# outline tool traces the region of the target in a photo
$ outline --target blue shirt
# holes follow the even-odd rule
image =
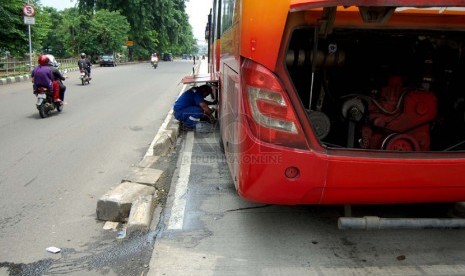
[[[174,104],[173,110],[176,112],[192,106],[200,106],[200,103],[204,101],[204,98],[202,92],[194,87],[186,91],[180,96],[179,97]]]

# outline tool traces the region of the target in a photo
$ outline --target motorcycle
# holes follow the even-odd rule
[[[51,91],[47,88],[43,87],[38,87],[34,93],[37,97],[37,101],[36,106],[39,112],[40,118],[46,118],[51,112],[55,110],[59,112],[63,110],[64,99],[64,95],[66,88],[62,82],[63,81],[56,81],[56,85],[54,81],[53,86],[57,85],[60,88],[59,97],[61,101],[55,103],[53,96],[53,91]],[[67,70],[63,70],[62,75],[66,76]]]
[[[45,118],[49,116],[49,113],[55,110],[59,111],[60,113],[63,109],[63,102],[54,102],[53,97],[53,93],[49,89],[42,87],[38,87],[35,93],[36,97],[37,97],[37,101],[36,105],[39,112],[39,114],[41,118]]]
[[[153,55],[152,53],[151,60],[151,64],[154,69],[156,69],[158,65],[158,57],[156,53],[154,53]]]
[[[86,70],[84,69],[80,69],[80,79],[82,83],[82,85],[85,85],[85,83],[90,84],[90,78]]]

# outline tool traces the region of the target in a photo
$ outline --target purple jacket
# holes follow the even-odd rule
[[[52,83],[53,79],[53,75],[51,69],[47,66],[39,66],[35,68],[34,69],[31,74],[31,77],[34,78],[33,87],[34,91],[36,91],[38,87],[44,87],[48,89],[50,90],[48,91],[53,91]]]

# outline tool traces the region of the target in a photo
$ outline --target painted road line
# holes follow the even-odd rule
[[[191,130],[191,132],[187,132],[186,138],[183,149],[184,149],[182,154],[181,163],[179,167],[179,177],[178,177],[174,187],[175,189],[173,204],[171,208],[171,214],[168,223],[168,229],[173,230],[179,230],[183,228],[184,216],[187,199],[188,185],[190,174],[191,161],[192,157],[192,153],[194,141],[194,134]]]

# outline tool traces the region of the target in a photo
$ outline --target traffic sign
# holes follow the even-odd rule
[[[26,17],[33,17],[35,14],[35,10],[33,5],[27,4],[25,6],[24,4],[23,11],[23,15]]]
[[[24,24],[30,25],[34,25],[35,23],[35,17],[32,17],[24,16]]]

